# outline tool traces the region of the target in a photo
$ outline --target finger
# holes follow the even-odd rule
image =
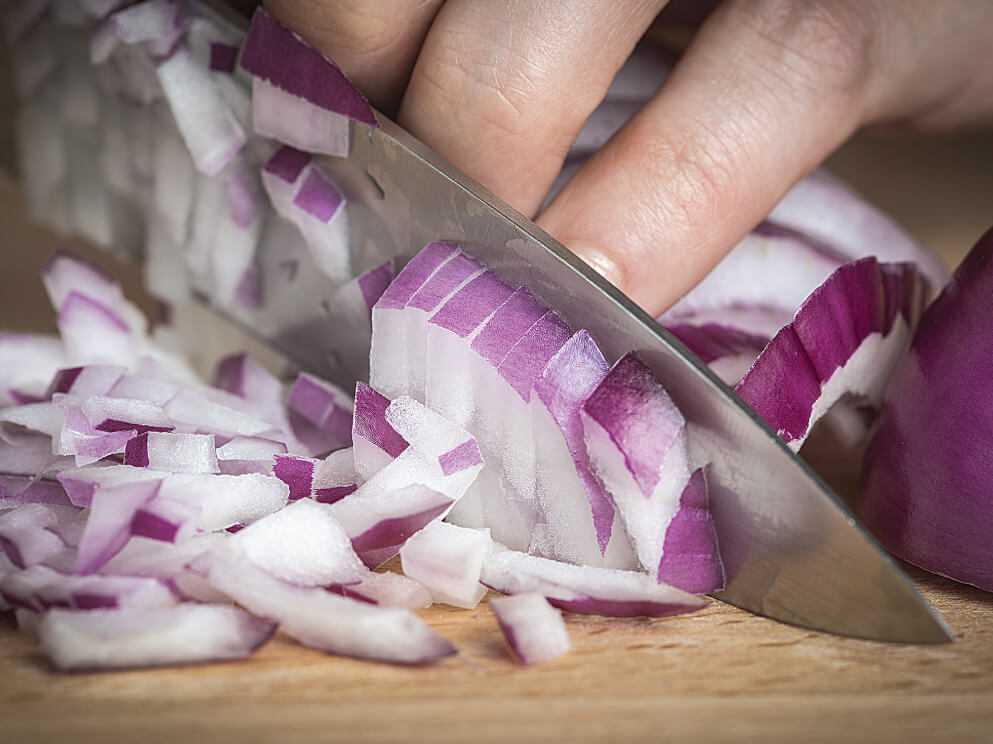
[[[435,16],[445,0],[266,0],[265,4],[273,15],[335,61],[358,88],[381,110],[390,113],[395,111],[414,65],[418,52]]]
[[[865,110],[874,51],[857,3],[825,2],[794,3],[783,0],[740,0],[721,7],[710,17],[660,93],[583,168],[547,209],[538,222],[599,270],[648,311],[657,315],[692,287],[742,237],[767,214],[787,189],[857,129]]]
[[[462,170],[524,213],[533,215],[562,165],[568,150],[586,118],[600,102],[615,73],[666,0],[614,0],[609,3],[586,0],[509,0],[502,2],[482,2],[478,0],[449,0],[439,13],[422,50],[401,107],[400,122]]]

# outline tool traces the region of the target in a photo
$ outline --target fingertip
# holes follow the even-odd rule
[[[619,262],[608,253],[593,243],[582,241],[572,241],[566,244],[570,250],[604,278],[617,288],[624,292],[624,272]]]

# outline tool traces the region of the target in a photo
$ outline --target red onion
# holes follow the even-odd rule
[[[140,467],[148,467],[155,470],[184,473],[219,473],[214,435],[155,432],[145,432],[128,441],[125,450],[125,464]]]
[[[265,10],[260,8],[255,13],[242,53],[241,64],[244,69],[254,76],[253,87],[254,118],[256,131],[304,150],[342,156],[348,155],[348,120],[353,119],[373,127],[377,125],[374,113],[360,93],[351,84],[336,65],[272,18]]]
[[[452,501],[448,496],[417,483],[389,490],[375,488],[377,484],[374,479],[354,493],[330,505],[334,517],[348,533],[355,551],[365,564],[371,568],[375,568],[398,554],[404,543],[414,534],[431,522],[445,514],[451,507]],[[370,483],[373,488],[367,488]]]
[[[561,612],[551,606],[546,599],[539,594],[518,594],[513,596],[490,599],[489,605],[497,619],[499,626],[512,653],[523,664],[543,663],[569,652],[572,647]]]
[[[289,409],[297,414],[319,431],[327,435],[327,449],[334,449],[349,443],[351,434],[353,403],[350,396],[332,384],[307,373],[300,373],[289,392],[287,403]]]
[[[400,552],[404,574],[422,584],[431,594],[434,601],[462,608],[475,608],[486,593],[486,589],[479,583],[483,562],[492,549],[492,542],[488,530],[474,530],[442,522],[433,522],[406,541]]]
[[[276,626],[231,606],[203,604],[184,604],[169,608],[123,610],[108,610],[80,613],[55,609],[46,613],[38,629],[42,648],[57,669],[68,671],[182,664],[248,657],[272,636]]]
[[[639,572],[577,566],[528,555],[515,551],[499,550],[487,558],[483,566],[481,582],[487,587],[506,594],[538,593],[546,597],[552,605],[570,612],[623,617],[636,616],[658,617],[694,611],[706,605],[705,600],[668,585],[656,583],[655,578]]]
[[[423,609],[431,606],[433,600],[429,591],[423,586],[409,577],[390,572],[375,572],[369,571],[358,583],[347,585],[335,585],[327,587],[328,591],[353,599],[385,607],[392,607],[410,609]]]
[[[984,403],[987,388],[990,350],[988,326],[989,297],[993,287],[993,230],[979,240],[938,299],[924,313],[908,354],[901,360],[888,390],[880,423],[866,456],[864,488],[857,505],[858,514],[889,550],[906,561],[934,572],[993,592],[993,503],[988,485],[989,412]]]
[[[351,541],[336,518],[333,507],[308,499],[303,499],[255,522],[239,532],[228,542],[238,548],[246,558],[262,570],[283,581],[300,586],[321,587],[333,584],[342,585],[358,582],[366,572],[353,551]]]
[[[252,473],[269,474],[273,469],[275,456],[286,453],[287,448],[284,443],[257,437],[234,437],[216,450],[219,468],[222,473],[236,475]]]
[[[306,645],[340,655],[410,664],[426,664],[450,656],[456,652],[452,645],[432,631],[409,610],[377,606],[337,596],[321,588],[300,587],[284,582],[253,566],[231,545],[213,555],[210,565],[209,579],[212,584],[258,617],[270,618],[278,623],[281,631]]]
[[[564,560],[584,565],[629,566],[633,560],[626,541],[610,541],[616,516],[613,502],[593,472],[583,434],[580,412],[583,403],[607,374],[608,366],[599,348],[588,332],[580,331],[573,335],[550,360],[535,385],[531,402],[535,467],[535,493],[543,516],[532,539],[532,551],[545,556],[559,556]]]
[[[0,514],[0,546],[9,561],[17,567],[22,569],[45,562],[63,551],[65,544],[50,528],[56,524],[59,516],[58,507],[50,505],[33,503],[23,505]]]
[[[352,454],[356,474],[365,481],[388,465],[408,448],[408,442],[390,424],[385,415],[391,401],[371,387],[360,382],[356,386],[352,435]]]
[[[180,48],[157,68],[158,78],[182,136],[199,171],[209,176],[219,174],[245,145],[246,135],[236,118],[220,95],[208,71],[197,63],[187,50]]]
[[[318,501],[324,503],[334,503],[355,492],[362,480],[357,473],[352,448],[346,448],[332,453],[317,465],[313,479],[314,498]]]
[[[736,391],[795,449],[799,448],[817,420],[845,395],[854,396],[871,405],[878,405],[890,373],[906,346],[923,308],[927,292],[922,279],[913,266],[906,264],[880,264],[872,257],[842,266],[803,303],[792,322],[779,331],[736,387]]]
[[[0,405],[9,405],[13,403],[30,403],[45,397],[45,388],[58,368],[62,367],[65,363],[62,345],[58,339],[47,335],[20,333],[0,333]]]

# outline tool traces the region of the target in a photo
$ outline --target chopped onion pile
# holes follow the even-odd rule
[[[602,567],[605,552],[639,568],[624,519],[611,517],[607,539],[623,547],[603,551],[590,503],[614,513],[623,495],[609,484],[596,447],[584,439],[585,417],[601,397],[623,396],[629,367],[648,372],[633,355],[609,370],[588,332],[573,332],[526,290],[511,288],[455,246],[433,243],[377,294],[372,319],[374,349],[384,349],[376,330],[400,322],[408,342],[402,364],[414,376],[397,379],[393,399],[360,382],[354,400],[329,383],[304,372],[287,385],[243,354],[221,360],[212,387],[198,380],[183,360],[162,350],[148,337],[144,320],[112,280],[76,258],[60,254],[45,270],[44,281],[61,320],[62,338],[22,336],[14,340],[34,369],[3,370],[2,389],[31,389],[29,403],[14,395],[0,413],[0,597],[59,669],[72,670],[199,662],[247,657],[277,630],[300,642],[334,654],[406,664],[432,663],[456,651],[412,612],[436,602],[474,608],[492,587],[510,594],[537,592],[569,612],[661,616],[698,609],[703,601],[658,580],[671,579],[701,593],[721,586],[720,561],[703,479],[680,469],[665,495],[677,508],[648,509],[643,520],[664,537],[664,558],[652,557],[646,573],[568,564],[524,552],[553,553],[562,535],[565,561],[588,555]],[[560,614],[530,597],[521,602],[494,606],[517,657],[529,663],[551,658],[569,649]],[[496,386],[497,402],[455,380],[437,380],[425,352],[433,328],[453,334],[460,362]],[[536,539],[513,551],[493,540],[490,529],[457,524],[456,509],[471,498],[474,511],[509,535],[529,524]],[[453,390],[454,421],[403,390],[442,399],[444,384]],[[523,459],[516,442],[534,443],[536,422],[548,425],[552,444]],[[80,304],[98,309],[100,324],[78,322],[71,311]],[[399,554],[405,576],[373,570]],[[473,281],[482,281],[485,312],[473,307]],[[682,437],[682,420],[671,404],[666,416]],[[478,331],[448,331],[475,317]],[[658,401],[668,401],[663,389],[652,381]],[[584,381],[570,387],[570,368]],[[586,527],[568,533],[569,519]],[[581,492],[554,490],[560,482]],[[542,515],[531,524],[518,514]],[[384,369],[374,352],[372,369]]]
[[[349,245],[347,199],[311,154],[347,156],[354,127],[378,126],[374,112],[333,63],[259,9],[246,36],[191,0],[89,0],[67,14],[68,3],[26,2],[8,17],[23,107],[19,123],[23,173],[32,213],[50,224],[128,254],[144,253],[149,289],[166,302],[183,303],[197,290],[244,320],[269,301],[259,266],[276,255],[289,272],[312,266],[329,291],[320,328],[331,335],[340,369],[359,380],[354,397],[306,371],[284,382],[241,353],[221,360],[211,386],[198,379],[184,360],[156,345],[144,319],[112,279],[67,254],[53,257],[42,278],[57,315],[59,337],[0,334],[0,609],[11,608],[59,670],[113,668],[245,658],[276,632],[332,654],[406,664],[434,663],[457,651],[413,612],[436,602],[472,609],[492,590],[510,595],[491,604],[513,655],[525,664],[549,660],[570,649],[561,612],[660,617],[697,610],[726,582],[704,463],[692,460],[688,423],[648,367],[633,352],[610,364],[589,332],[574,327],[526,288],[510,284],[452,242],[429,243],[400,269],[375,247]],[[878,406],[930,295],[945,279],[939,264],[890,221],[824,173],[806,178],[705,280],[661,319],[798,450],[819,418],[854,406]],[[661,85],[669,61],[650,47],[639,47],[576,142],[556,189]],[[944,563],[900,534],[887,540],[900,555],[986,587],[988,571],[966,569],[972,552]],[[900,510],[879,486],[864,507],[869,515]],[[888,468],[886,436],[879,434],[875,474]],[[376,570],[399,554],[404,575]]]

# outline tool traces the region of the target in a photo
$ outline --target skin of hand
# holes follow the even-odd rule
[[[693,286],[769,211],[788,189],[863,126],[901,124],[932,131],[993,120],[993,66],[988,55],[993,34],[993,1],[973,0],[733,0],[707,4],[701,26],[660,93],[578,172],[571,182],[541,214],[537,212],[574,139],[636,43],[665,9],[667,0],[267,0],[271,13],[335,60],[371,101],[461,169],[557,237],[651,313],[658,315]]]

